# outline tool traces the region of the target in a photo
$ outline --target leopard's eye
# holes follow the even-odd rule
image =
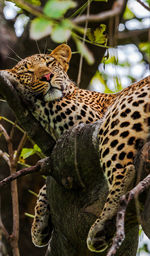
[[[50,62],[46,62],[46,66],[48,67],[52,62],[53,61],[48,61]]]

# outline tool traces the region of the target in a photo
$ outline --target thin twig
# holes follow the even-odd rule
[[[10,238],[11,247],[12,245],[13,256],[18,256],[20,255],[18,246],[19,234],[19,211],[18,194],[17,182],[16,180],[11,183],[11,187],[12,203],[13,219],[13,231],[11,235],[10,236],[11,240]],[[17,172],[15,167],[11,167],[10,170],[12,174]]]
[[[144,169],[146,173],[150,171],[150,158],[149,154],[150,150],[150,142],[147,142],[143,147],[141,150],[139,157],[140,157],[140,163],[139,165],[139,160],[135,160],[135,167],[136,166],[139,177],[137,177],[137,182],[139,182],[134,188],[121,197],[119,209],[117,213],[116,224],[116,234],[113,240],[113,243],[107,255],[107,256],[111,256],[115,255],[117,250],[121,245],[125,237],[125,216],[127,207],[131,200],[133,199],[137,200],[139,195],[140,194],[148,188],[150,187],[150,174],[148,174],[146,178],[141,181],[140,182],[141,174],[141,170],[144,166]],[[139,223],[141,223],[141,219],[137,215]],[[138,161],[138,163],[137,165],[136,161]],[[138,211],[137,214],[139,214]]]
[[[8,165],[9,167],[10,165],[10,163],[9,158],[7,153],[2,151],[1,149],[0,152],[0,157],[2,157]]]
[[[8,134],[5,128],[1,125],[0,126],[0,131],[3,135],[4,136],[7,143],[8,148],[8,152],[9,156],[10,165],[11,167],[11,162],[13,159],[13,146],[11,142],[11,138]]]
[[[88,23],[88,19],[90,12],[90,3],[88,3],[87,8],[87,14],[86,15],[87,19],[85,23],[84,33],[82,42],[84,43],[82,44],[85,44],[85,40],[87,31]],[[83,62],[83,54],[81,54],[80,58],[79,67],[77,81],[77,85],[79,86],[81,79],[82,68]]]
[[[9,234],[4,226],[2,222],[1,217],[0,218],[0,228],[2,231],[4,235],[7,240],[9,239]]]
[[[12,248],[13,256],[20,256],[18,245],[19,235],[19,211],[18,194],[18,189],[16,180],[11,183],[11,191],[12,203],[13,221],[13,230],[11,235],[10,236],[9,240]],[[10,137],[7,133],[8,137],[7,144],[9,157],[10,161],[10,173],[12,174],[16,173],[16,169],[17,165],[15,164],[14,157],[14,153],[12,141],[12,137],[14,132],[14,126],[12,126],[12,129],[10,133]],[[5,132],[6,134],[6,131]]]
[[[137,2],[141,4],[143,7],[149,11],[150,11],[150,7],[149,7],[144,3],[140,0],[137,0]]]
[[[44,16],[43,12],[42,12],[41,8],[34,5],[32,5],[29,3],[23,0],[14,0],[15,3],[19,6],[20,6],[27,11],[36,16],[37,16],[41,17],[39,16]]]
[[[122,196],[120,202],[120,207],[117,214],[117,218],[116,225],[117,231],[115,236],[113,240],[113,243],[107,255],[108,256],[114,256],[117,250],[121,245],[125,237],[124,226],[125,221],[125,217],[126,209],[130,201],[134,198],[135,198],[144,191],[148,188],[150,187],[150,173],[145,179],[140,182],[130,191],[125,195]]]
[[[9,143],[10,138],[7,132],[4,127],[0,124],[0,131],[4,136],[7,143]]]
[[[15,162],[16,165],[17,163],[18,162],[21,151],[27,139],[27,133],[25,132],[18,146],[14,160]]]
[[[124,0],[118,0],[113,7],[113,9],[108,11],[103,12],[95,15],[89,15],[87,18],[87,15],[83,15],[72,20],[74,24],[76,24],[83,23],[87,21],[94,22],[98,22],[106,20],[120,14],[123,8],[124,2]]]
[[[36,165],[26,168],[25,168],[14,173],[7,177],[1,181],[0,182],[0,187],[9,183],[12,181],[17,179],[23,176],[25,176],[29,174],[36,173],[34,172],[39,172],[43,163],[44,163],[44,159],[41,160],[36,163]],[[41,171],[40,174],[45,174],[44,170],[43,173]]]

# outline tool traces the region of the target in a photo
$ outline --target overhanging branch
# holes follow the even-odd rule
[[[85,23],[86,21],[93,22],[100,22],[116,16],[121,14],[122,11],[124,6],[125,2],[124,0],[119,0],[115,2],[113,6],[112,10],[106,11],[103,12],[98,14],[92,15],[92,14],[88,16],[87,15],[83,15],[76,18],[71,21],[74,21],[72,22],[76,24]]]

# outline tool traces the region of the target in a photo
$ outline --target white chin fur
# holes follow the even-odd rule
[[[60,90],[56,89],[54,89],[49,91],[48,91],[44,97],[44,99],[47,103],[48,102],[52,101],[62,98],[63,94]]]

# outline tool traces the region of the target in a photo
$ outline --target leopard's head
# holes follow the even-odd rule
[[[54,49],[50,54],[36,54],[32,56],[26,58],[22,60],[15,66],[11,69],[1,71],[1,75],[5,78],[9,80],[25,100],[30,100],[36,97],[42,98],[46,101],[52,101],[60,98],[64,96],[67,92],[67,88],[70,81],[68,75],[66,73],[69,67],[69,63],[71,56],[71,50],[69,46],[65,44],[62,44]]]

